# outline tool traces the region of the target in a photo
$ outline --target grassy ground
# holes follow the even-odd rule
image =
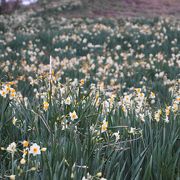
[[[118,179],[153,179],[172,180],[180,178],[180,136],[180,120],[179,116],[180,86],[179,76],[180,60],[179,52],[180,48],[180,22],[173,18],[133,19],[121,19],[117,20],[100,18],[93,19],[87,18],[76,18],[68,19],[57,17],[60,10],[56,8],[50,10],[34,12],[30,11],[9,15],[0,16],[0,63],[1,91],[0,101],[1,105],[0,112],[0,179],[51,179],[55,180],[84,179]]]

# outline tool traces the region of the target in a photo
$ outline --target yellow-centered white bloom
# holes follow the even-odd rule
[[[69,115],[72,121],[73,120],[78,119],[78,117],[75,111],[71,112],[70,111]]]
[[[10,92],[10,87],[11,89],[10,85],[7,84],[7,86],[6,84],[4,88],[7,93]]]
[[[17,92],[16,91],[14,88],[10,88],[10,92],[13,93]]]
[[[1,96],[5,98],[7,94],[8,93],[4,90],[0,90],[0,92]]]
[[[139,93],[137,94],[141,93],[141,88],[135,88],[136,93]]]
[[[40,147],[40,146],[35,143],[31,146],[30,145],[30,149],[29,153],[32,154],[34,155],[32,156],[35,156],[41,154]]]
[[[9,95],[10,99],[11,99],[15,98],[16,94],[17,93],[10,93]]]

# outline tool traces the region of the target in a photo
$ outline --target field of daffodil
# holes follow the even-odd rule
[[[6,15],[0,15],[0,179],[59,180],[142,180],[178,180],[180,176],[180,116],[179,112],[180,98],[180,22],[172,18],[134,19],[122,19],[116,20],[99,18],[95,19],[83,18],[69,19],[56,17],[56,12],[38,13],[29,11],[18,14]]]

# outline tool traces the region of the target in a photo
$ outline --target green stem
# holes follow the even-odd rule
[[[12,175],[14,175],[14,153],[12,153]]]

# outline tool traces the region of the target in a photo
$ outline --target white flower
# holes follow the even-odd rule
[[[150,93],[150,98],[154,99],[155,97],[155,93],[153,92]]]
[[[40,154],[41,154],[40,147],[40,146],[35,143],[31,146],[30,145],[30,149],[29,153],[32,154],[33,154],[33,156]]]
[[[167,123],[169,123],[169,118],[170,117],[166,116],[165,121]]]
[[[84,175],[82,179],[83,180],[91,180],[92,178],[92,177],[88,172],[87,175],[87,179]]]
[[[160,117],[162,113],[162,112],[159,108],[159,110],[155,112],[154,117],[157,122],[159,122],[160,121]]]
[[[16,143],[14,142],[12,143],[8,146],[6,150],[10,153],[15,153],[16,149]]]
[[[136,128],[131,127],[130,131],[129,132],[129,133],[134,135],[136,132]]]
[[[145,121],[144,115],[145,116],[144,114],[139,114],[139,117],[142,122],[146,122]]]
[[[67,97],[65,101],[66,106],[67,105],[70,105],[71,103],[71,98],[69,97]]]
[[[4,90],[0,90],[0,92],[1,96],[5,98],[7,94],[8,93]]]
[[[16,117],[13,117],[12,121],[13,125],[16,125],[17,119]]]
[[[111,111],[110,110],[110,103],[109,102],[105,100],[103,103],[103,110],[105,110],[107,112]]]
[[[106,131],[107,131],[108,126],[108,122],[105,120],[103,120],[103,123],[101,127],[101,133],[105,132]]]
[[[15,175],[10,175],[9,178],[11,180],[15,180]]]
[[[120,138],[119,131],[117,132],[112,134],[112,136],[116,136],[115,137],[116,141],[115,139],[116,143]]]
[[[40,149],[42,150],[40,151],[44,152],[48,149],[45,147],[44,147]]]
[[[61,124],[62,126],[62,130],[64,130],[68,128],[68,123],[67,125],[68,121],[66,119],[63,123],[63,120]],[[71,123],[70,122],[70,124],[71,124]]]
[[[152,104],[156,103],[155,102],[155,100],[153,99],[149,102]]]
[[[72,121],[78,118],[78,117],[75,111],[71,112],[69,114],[71,118]]]
[[[20,164],[24,165],[26,162],[26,161],[23,157],[20,161]]]
[[[96,175],[96,176],[101,177],[102,176],[102,172],[98,172]]]
[[[84,175],[82,179],[83,180],[87,180],[87,179]]]

